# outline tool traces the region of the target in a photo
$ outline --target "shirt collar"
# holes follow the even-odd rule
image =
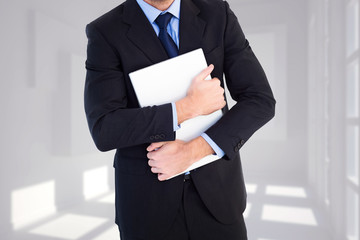
[[[137,2],[147,17],[151,23],[154,23],[157,17],[161,14],[163,14],[167,12],[171,13],[173,16],[179,19],[180,17],[180,6],[181,0],[174,0],[174,1],[170,7],[166,10],[165,11],[161,11],[147,3],[143,0],[137,0]]]

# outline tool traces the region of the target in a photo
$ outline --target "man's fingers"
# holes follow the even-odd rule
[[[167,175],[165,174],[159,173],[158,175],[158,179],[159,181],[163,181],[167,180]]]
[[[196,76],[195,80],[198,81],[202,81],[202,80],[206,79],[207,75],[208,77],[214,69],[214,65],[212,64],[211,63],[208,67],[203,70],[200,74]]]
[[[151,167],[155,167],[156,165],[155,166],[156,162],[155,161],[150,159],[148,162],[148,165]]]
[[[210,80],[214,82],[219,86],[221,85],[221,81],[217,78],[214,78]]]
[[[152,173],[157,174],[161,174],[161,173],[160,169],[153,167],[152,166],[151,171]]]
[[[157,148],[158,148],[157,144],[158,146],[158,143],[152,143],[152,144],[148,146],[146,150],[149,152],[153,151]]]
[[[156,150],[166,144],[168,142],[155,142],[157,143],[152,143],[152,144],[148,146],[146,150],[149,152]]]

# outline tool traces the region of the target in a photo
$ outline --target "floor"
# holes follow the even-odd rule
[[[311,194],[306,187],[300,184],[277,184],[282,181],[261,180],[260,182],[256,177],[256,181],[248,180],[247,184],[248,198],[248,205],[244,215],[247,223],[249,240],[332,240],[325,220],[314,203]],[[53,216],[26,227],[18,230],[7,236],[2,236],[1,239],[8,240],[112,240],[119,239],[118,229],[113,222],[114,216],[114,193],[110,192],[94,199],[92,199],[81,205],[65,211],[61,211]]]
[[[331,237],[329,227],[324,215],[314,203],[313,195],[304,184],[288,183],[284,184],[285,181],[281,181],[272,179],[268,180],[247,181],[248,203],[247,208],[244,214],[247,223],[249,240],[336,240]]]

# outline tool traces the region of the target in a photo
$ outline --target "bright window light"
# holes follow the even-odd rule
[[[266,189],[266,195],[280,196],[289,197],[306,198],[307,196],[304,188],[300,187],[294,187],[276,186],[267,186]]]
[[[346,15],[345,13],[346,19],[346,41],[347,55],[349,56],[359,48],[359,2],[357,1],[349,1],[349,2],[346,7]]]
[[[104,240],[119,239],[119,230],[117,226],[117,225],[114,224],[113,227],[112,227],[101,234],[95,238],[91,239],[92,240]]]
[[[346,83],[346,116],[349,118],[355,118],[359,117],[359,101],[360,97],[359,88],[359,77],[360,73],[359,64],[359,60],[356,60],[347,66]]]
[[[25,226],[36,222],[55,213],[56,213],[55,196],[55,181],[49,181],[43,183],[27,187],[22,189],[16,190],[11,193],[11,219],[14,229],[16,230]]]
[[[86,200],[89,200],[96,197],[109,191],[108,178],[108,170],[107,166],[103,166],[105,167],[102,167],[91,170],[84,172],[83,179],[84,187],[84,191],[83,193]]]
[[[88,216],[84,216],[71,214],[68,214],[63,216],[38,227],[30,231],[30,233],[48,237],[51,237],[65,239],[74,240],[78,239],[92,231],[109,220],[105,218],[92,217]]]
[[[246,184],[246,189],[248,194],[255,194],[257,190],[257,186],[256,184],[246,183],[245,186]]]
[[[346,135],[347,140],[346,145],[347,152],[346,153],[346,163],[347,175],[348,179],[355,183],[357,186],[359,183],[359,126],[348,126],[347,129]]]
[[[359,209],[359,194],[355,191],[349,187],[347,189],[347,200],[346,215],[347,239],[350,240],[358,240],[359,238]]]
[[[108,195],[98,200],[100,201],[98,202],[105,203],[115,204],[115,193],[112,193]]]
[[[304,225],[317,226],[317,222],[313,212],[310,208],[290,207],[270,205],[264,205],[263,211],[262,214],[262,220],[270,221],[287,223],[292,224],[299,224]]]
[[[248,218],[252,207],[252,203],[247,203],[246,209],[245,210],[243,214],[243,216],[245,219]]]

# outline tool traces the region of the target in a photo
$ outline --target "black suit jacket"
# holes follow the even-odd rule
[[[181,200],[183,180],[182,176],[163,182],[159,182],[156,175],[152,173],[147,163],[146,148],[153,141],[171,141],[175,139],[172,123],[172,115],[171,104],[140,108],[128,75],[132,72],[167,59],[167,55],[148,20],[135,0],[128,0],[121,5],[87,25],[88,47],[86,66],[87,72],[85,91],[85,108],[90,130],[96,146],[102,151],[117,149],[114,162],[116,177],[116,221],[124,235],[148,239],[158,239],[165,234],[175,216]],[[275,101],[265,75],[250,47],[233,12],[229,8],[228,4],[221,0],[182,0],[180,18],[180,54],[199,48],[203,49],[208,63],[216,65],[212,75],[220,79],[223,86],[223,74],[232,97],[238,103],[229,111],[224,107],[224,116],[206,132],[225,153],[224,158],[202,167],[191,173],[193,181],[204,203],[215,218],[225,224],[233,223],[240,217],[246,206],[246,193],[239,154],[239,150],[253,133],[274,116]]]

